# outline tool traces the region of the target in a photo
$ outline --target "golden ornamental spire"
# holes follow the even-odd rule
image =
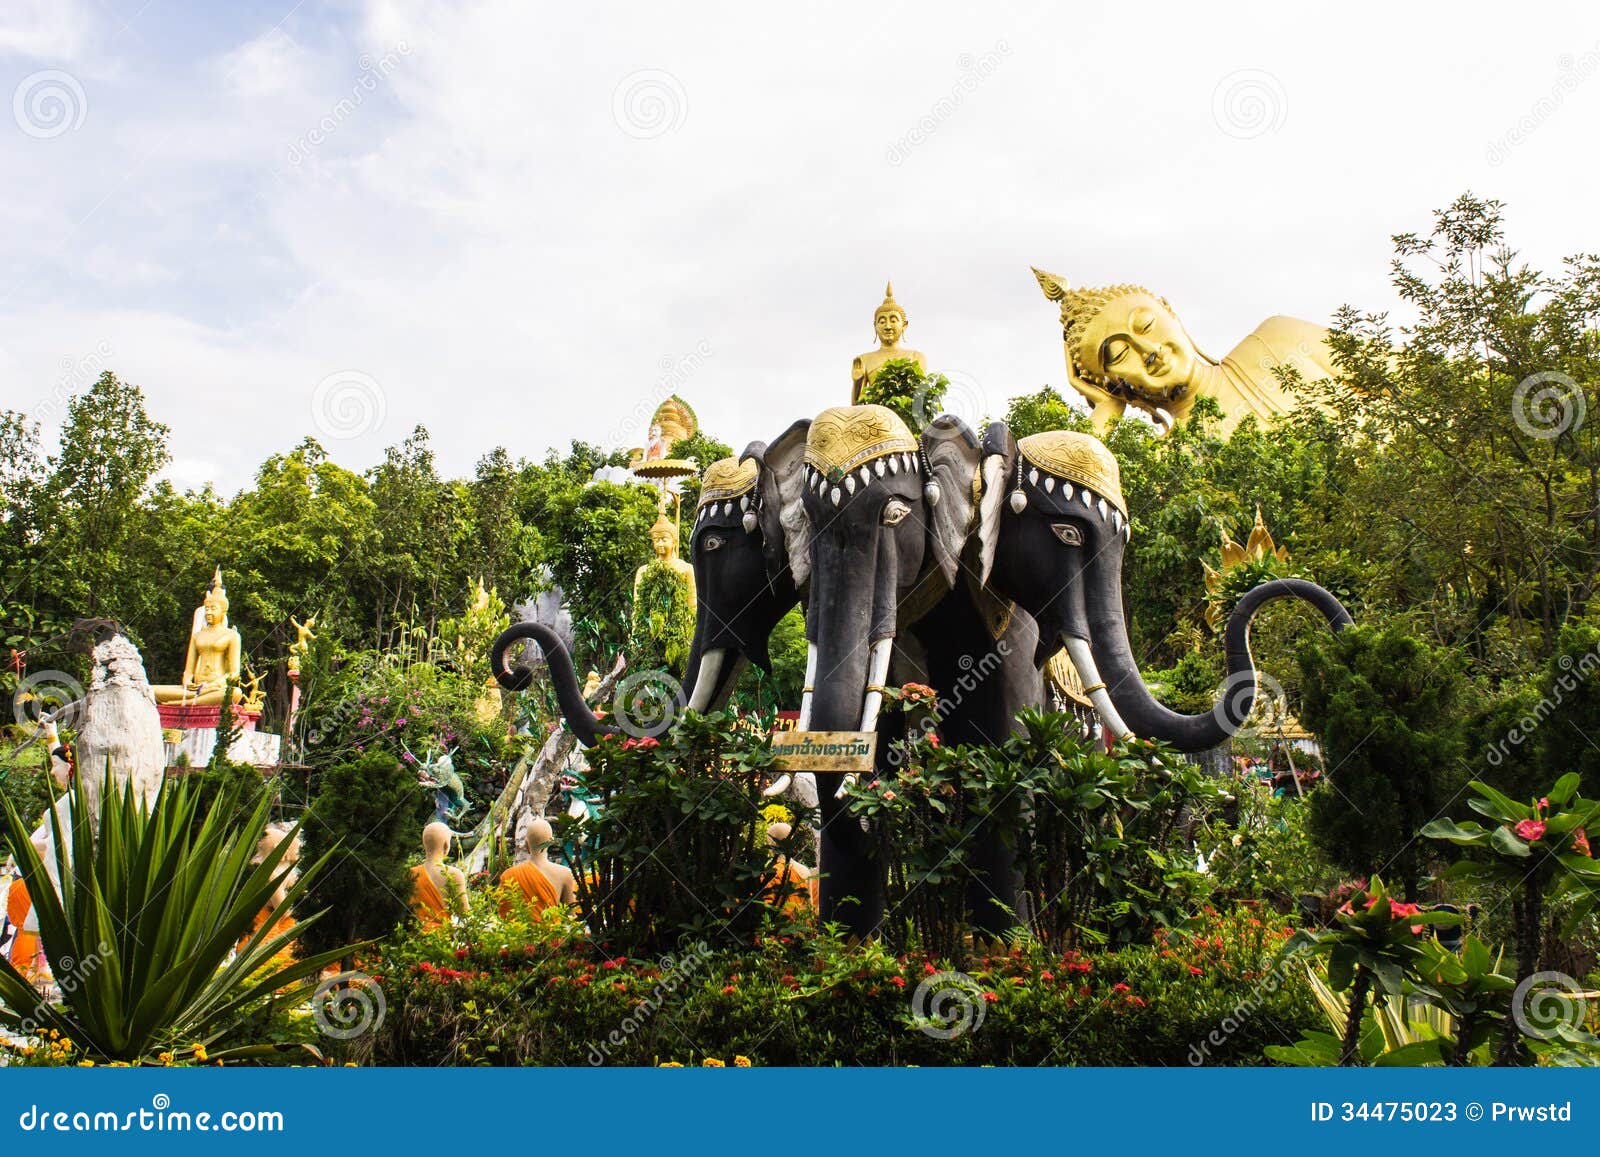
[[[1240,544],[1231,537],[1224,527],[1221,531],[1220,568],[1214,568],[1202,559],[1205,587],[1209,595],[1215,595],[1220,591],[1226,572],[1240,565],[1261,562],[1271,557],[1281,564],[1288,563],[1288,548],[1276,545],[1265,523],[1258,504],[1253,526],[1244,544]],[[1206,614],[1207,620],[1214,626],[1221,621],[1222,609],[1221,604],[1213,601]]]
[[[903,326],[909,324],[909,319],[903,307],[895,300],[891,281],[886,281],[885,295],[883,301],[875,312],[875,318],[887,312],[899,313]]]

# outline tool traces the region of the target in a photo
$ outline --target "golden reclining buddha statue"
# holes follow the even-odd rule
[[[1101,434],[1132,405],[1163,425],[1186,420],[1199,396],[1215,397],[1225,415],[1221,429],[1225,436],[1251,413],[1262,423],[1296,408],[1297,398],[1278,378],[1278,369],[1293,369],[1308,383],[1336,376],[1326,327],[1284,315],[1266,319],[1219,361],[1200,350],[1167,301],[1140,285],[1120,284],[1097,288],[1072,288],[1065,279],[1035,268],[1033,272],[1046,297],[1058,303],[1070,383],[1093,405],[1092,420]]]
[[[195,612],[181,685],[155,685],[153,689],[157,703],[187,705],[220,705],[228,683],[233,683],[232,702],[241,700],[241,638],[238,631],[227,623],[228,601],[219,566],[201,605]]]

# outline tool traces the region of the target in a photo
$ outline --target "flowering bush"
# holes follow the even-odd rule
[[[1194,1063],[1194,1047],[1228,1024],[1229,1036],[1205,1052],[1209,1064],[1258,1063],[1263,1045],[1295,1037],[1320,1021],[1305,987],[1272,982],[1272,961],[1289,930],[1250,914],[1203,912],[1187,929],[1161,934],[1154,944],[1098,954],[1052,952],[1033,940],[971,960],[965,973],[950,972],[949,961],[918,951],[895,953],[880,943],[853,945],[819,932],[766,936],[741,949],[688,942],[671,955],[652,959],[620,955],[553,913],[538,922],[499,924],[476,916],[461,928],[403,935],[384,945],[370,965],[386,993],[388,1015],[375,1034],[352,1042],[346,1059],[386,1065],[488,1064],[637,1065],[763,1065],[1166,1065]]]

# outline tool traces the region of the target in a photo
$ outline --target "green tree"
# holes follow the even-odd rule
[[[296,910],[304,916],[326,909],[326,914],[304,934],[306,952],[328,951],[386,934],[408,917],[411,886],[407,865],[408,855],[431,810],[412,773],[390,752],[373,750],[350,761],[315,772],[314,793],[304,826],[305,856],[314,862],[330,856],[324,869],[306,890]]]
[[[1328,785],[1311,797],[1310,833],[1327,858],[1351,874],[1385,874],[1402,882],[1406,900],[1415,902],[1430,850],[1416,835],[1423,825],[1437,817],[1459,781],[1463,734],[1460,718],[1463,685],[1459,656],[1430,646],[1396,628],[1357,626],[1313,642],[1301,652],[1304,722],[1320,737],[1328,769]]]

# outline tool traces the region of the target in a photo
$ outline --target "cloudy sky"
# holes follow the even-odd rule
[[[975,417],[1065,375],[1056,318],[1028,272],[1036,264],[1084,285],[1137,280],[1168,296],[1202,346],[1220,353],[1275,312],[1325,321],[1339,304],[1388,308],[1389,235],[1428,227],[1431,213],[1465,190],[1507,201],[1511,238],[1536,265],[1599,246],[1600,7],[1554,4],[1081,4],[592,4],[254,1],[226,5],[145,0],[5,0],[0,19],[0,149],[0,406],[30,410],[51,433],[66,397],[107,368],[142,386],[173,433],[174,481],[238,489],[265,455],[316,434],[344,464],[364,468],[420,421],[430,429],[444,469],[463,473],[495,443],[534,457],[573,438],[631,446],[666,389],[687,396],[710,431],[737,446],[848,397],[848,362],[872,342],[871,316],[889,276],[912,321],[907,340],[956,381],[954,409]]]

